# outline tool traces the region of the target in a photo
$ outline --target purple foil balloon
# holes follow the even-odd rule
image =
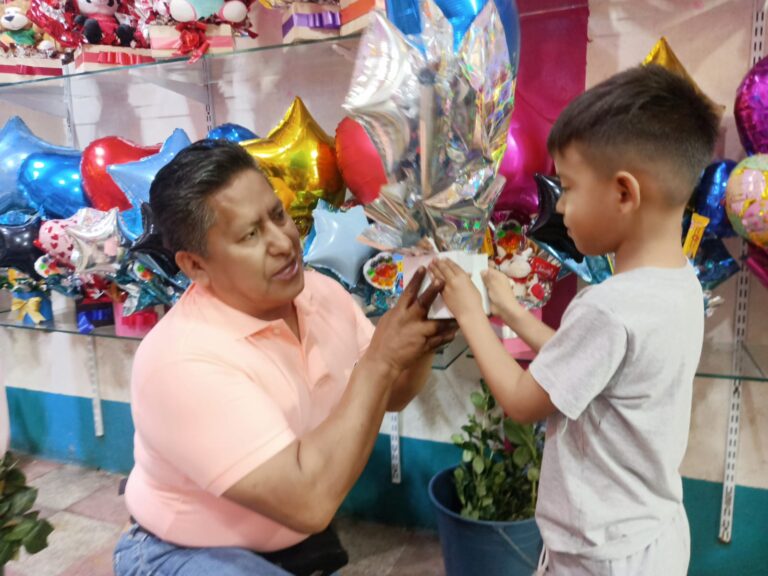
[[[746,265],[750,270],[760,281],[764,286],[768,287],[768,252],[765,251],[753,245],[749,245],[749,249],[748,256],[746,260]]]
[[[768,58],[764,58],[757,63],[747,74],[738,88],[734,108],[735,120],[742,146],[749,155],[757,153],[768,153]]]

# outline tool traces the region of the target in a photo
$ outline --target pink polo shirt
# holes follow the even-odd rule
[[[135,463],[126,488],[126,500],[129,511],[142,526],[160,538],[179,545],[197,547],[234,546],[270,552],[292,546],[307,537],[222,497],[223,493],[258,466],[325,420],[336,406],[345,389],[354,366],[369,344],[374,328],[350,296],[338,283],[317,273],[306,272],[304,290],[295,300],[301,335],[300,343],[282,320],[267,323],[228,306],[202,288],[194,284],[142,342],[135,357],[131,384],[132,412],[135,428]]]

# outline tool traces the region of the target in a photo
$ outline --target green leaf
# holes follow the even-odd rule
[[[452,434],[451,439],[452,443],[459,446],[462,446],[464,442],[464,439],[462,435],[458,434]]]
[[[463,452],[462,459],[464,463],[468,463],[472,461],[474,457],[475,457],[473,452],[470,450],[466,450],[466,448]]]
[[[531,466],[528,471],[527,474],[528,479],[532,482],[534,482],[538,481],[540,476],[540,472],[538,468]]]
[[[485,463],[483,457],[478,455],[474,459],[472,463],[473,469],[476,474],[480,474],[484,471],[485,467]]]
[[[18,549],[19,545],[18,543],[4,541],[0,541],[0,566],[4,565],[13,558],[15,554]]]
[[[485,400],[483,396],[480,392],[475,391],[471,393],[470,398],[473,405],[478,408],[482,408],[485,404]]]
[[[463,468],[461,467],[457,467],[454,471],[454,477],[457,482],[462,482],[465,478],[465,472]]]
[[[26,550],[30,554],[34,554],[46,548],[48,544],[47,539],[53,530],[53,526],[46,520],[41,520],[36,526],[27,536],[22,542]]]
[[[25,518],[11,530],[9,534],[4,537],[3,540],[8,541],[20,541],[27,537],[37,526],[37,522],[33,519]]]
[[[22,514],[30,510],[37,496],[37,490],[34,488],[27,488],[18,492],[11,497],[11,503],[10,514],[14,516]]]
[[[525,441],[524,437],[523,426],[508,418],[504,420],[504,432],[507,439],[513,444],[517,446],[523,445]]]
[[[516,465],[521,468],[525,466],[529,463],[531,459],[531,455],[529,449],[524,446],[519,446],[514,452],[513,456],[513,460]]]
[[[3,517],[7,514],[10,509],[11,505],[11,502],[7,500],[0,502],[0,521],[1,521]]]

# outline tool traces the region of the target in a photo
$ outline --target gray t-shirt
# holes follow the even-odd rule
[[[529,369],[535,379],[544,388],[559,411],[548,419],[536,518],[548,549],[599,559],[615,559],[635,553],[650,544],[679,511],[682,500],[682,485],[679,469],[686,450],[691,410],[692,384],[702,349],[704,316],[702,291],[692,266],[676,269],[644,268],[617,275],[578,294],[567,309],[557,334],[543,347]]]

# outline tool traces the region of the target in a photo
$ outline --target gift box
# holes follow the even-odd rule
[[[129,66],[152,63],[156,61],[152,54],[151,50],[103,45],[82,45],[75,50],[73,62],[68,66],[68,72],[73,73],[86,72],[123,66]]]
[[[207,25],[200,22],[191,22],[176,26],[154,25],[149,25],[149,40],[152,55],[156,58],[176,58],[182,56],[189,56],[191,60],[196,60],[206,53],[215,54],[233,52],[235,44],[231,26],[225,24],[219,25]]]
[[[283,43],[288,44],[300,41],[321,40],[339,36],[341,24],[340,7],[333,5],[326,5],[298,2],[290,5],[284,11],[282,28],[283,38]]]
[[[375,10],[386,10],[386,4],[385,0],[340,0],[340,9],[341,20],[340,35],[345,36],[362,32],[369,25],[371,12]]]
[[[103,296],[99,298],[84,298],[76,301],[75,306],[76,319],[79,332],[83,334],[89,334],[97,327],[112,325],[115,324],[113,308],[113,300],[108,296]]]
[[[0,84],[11,83],[41,78],[62,76],[64,72],[64,68],[60,59],[39,57],[23,57],[9,56],[7,57],[0,57]]]
[[[127,316],[123,316],[123,303],[115,301],[113,305],[115,324],[115,331],[117,336],[136,338],[143,338],[157,324],[159,317],[155,309],[151,308],[136,312]]]
[[[19,291],[12,293],[11,311],[16,314],[17,319],[27,326],[35,326],[44,322],[49,322],[53,320],[53,313],[51,300],[48,294],[40,291],[33,291],[27,292]]]
[[[488,256],[484,254],[475,254],[457,251],[452,251],[433,254],[403,257],[403,287],[407,286],[420,266],[428,267],[432,260],[436,258],[451,260],[469,274],[473,283],[481,294],[483,309],[486,315],[490,315],[490,304],[486,288],[482,278],[481,274],[488,269]],[[427,314],[429,319],[450,319],[454,317],[443,301],[442,297],[438,295]],[[420,289],[420,294],[426,290],[432,280],[427,273]]]

